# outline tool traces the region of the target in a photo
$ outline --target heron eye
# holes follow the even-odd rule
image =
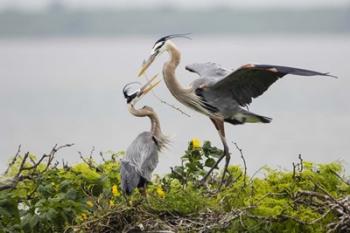
[[[153,47],[153,53],[159,50],[164,44],[164,42],[157,42]]]

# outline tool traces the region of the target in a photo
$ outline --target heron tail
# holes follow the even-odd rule
[[[272,120],[272,118],[267,117],[258,115],[256,116],[259,120],[259,122],[264,123],[270,123]]]
[[[236,125],[238,124],[251,123],[270,123],[272,120],[272,118],[267,117],[256,114],[247,111],[240,113],[236,114],[231,118],[225,119],[225,123],[226,122]]]

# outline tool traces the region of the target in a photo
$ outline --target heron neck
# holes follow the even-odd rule
[[[158,117],[156,113],[152,110],[147,109],[143,108],[139,109],[134,108],[134,106],[133,105],[129,105],[129,112],[133,115],[137,117],[146,117],[146,116],[150,119],[151,123],[151,134],[158,138],[159,137],[162,135],[160,127],[160,122]]]
[[[164,64],[163,71],[163,75],[165,83],[172,94],[176,97],[178,93],[183,91],[186,89],[181,86],[181,85],[176,78],[175,73],[175,71],[180,62],[181,56],[180,52],[172,42],[169,42],[168,45],[167,50],[170,56],[170,60]]]
[[[159,119],[156,113],[154,112],[151,114],[147,116],[150,118],[151,122],[151,132],[156,138],[160,138],[161,134],[162,134],[161,131]]]
[[[167,51],[168,51],[170,55],[170,59],[169,63],[176,67],[179,65],[181,58],[181,54],[180,52],[174,43],[170,42],[168,42]]]

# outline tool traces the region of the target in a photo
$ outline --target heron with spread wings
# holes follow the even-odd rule
[[[191,83],[189,87],[183,87],[176,78],[175,72],[180,62],[181,54],[179,50],[176,46],[170,39],[178,37],[187,37],[187,34],[176,34],[163,37],[156,41],[152,49],[149,57],[142,66],[138,76],[142,76],[155,59],[165,51],[170,55],[170,59],[163,65],[163,76],[166,86],[174,97],[183,104],[209,117],[218,132],[224,148],[224,154],[218,159],[216,163],[203,178],[203,183],[211,173],[225,156],[226,160],[223,173],[222,180],[223,183],[230,159],[229,148],[226,141],[225,135],[224,122],[235,125],[247,123],[270,123],[272,119],[268,117],[262,116],[249,111],[244,108],[252,102],[252,99],[262,95],[274,82],[288,74],[304,76],[332,76],[326,73],[303,69],[284,66],[247,64],[233,71],[222,68],[214,63],[197,63],[185,66],[186,70],[196,73],[201,77]]]
[[[146,83],[142,88],[139,83],[135,82],[127,84],[123,89],[123,94],[127,101],[129,113],[137,117],[148,117],[151,122],[151,130],[143,132],[138,135],[127,149],[125,157],[121,159],[121,166],[120,170],[121,178],[121,187],[125,195],[130,195],[135,188],[138,188],[142,194],[146,195],[146,186],[151,180],[151,176],[158,163],[158,152],[165,148],[169,141],[167,137],[163,135],[160,126],[160,121],[155,111],[150,106],[145,106],[139,109],[135,108],[136,103],[154,87],[160,82],[152,83],[156,77],[155,75],[151,80]]]

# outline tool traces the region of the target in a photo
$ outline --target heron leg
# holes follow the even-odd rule
[[[146,181],[142,186],[138,188],[140,193],[143,197],[143,198],[147,199],[147,186]]]
[[[202,179],[201,182],[202,184],[205,183],[205,182],[209,176],[213,171],[219,164],[224,157],[226,157],[226,161],[225,165],[221,182],[220,187],[222,186],[230,159],[229,148],[226,142],[225,136],[224,123],[224,122],[225,121],[212,118],[210,118],[216,128],[218,132],[224,148],[224,153],[217,161],[214,165]]]
[[[150,205],[148,198],[147,189],[147,183],[145,182],[143,186],[139,188],[139,190],[142,196],[142,198],[146,203],[146,204]]]
[[[226,139],[224,135],[220,134],[220,137],[222,142],[224,146],[224,155],[226,160],[221,181],[219,188],[220,190],[221,188],[224,183],[224,181],[226,173],[228,173],[228,166],[230,161],[231,155],[230,157],[229,149],[227,144]]]
[[[125,193],[123,191],[123,196],[126,202],[127,206],[131,206],[131,202]]]

